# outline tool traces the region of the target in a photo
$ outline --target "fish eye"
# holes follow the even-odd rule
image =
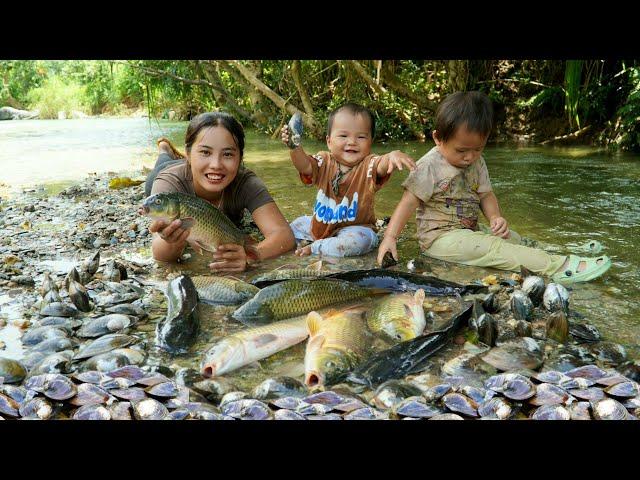
[[[333,361],[328,361],[325,365],[327,368],[331,368],[335,367],[335,363]]]
[[[161,202],[162,201],[158,198],[156,198],[154,203],[157,205],[159,205]]]

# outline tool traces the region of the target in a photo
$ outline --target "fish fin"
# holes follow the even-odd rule
[[[258,348],[263,346],[274,341],[278,338],[276,335],[267,333],[257,336],[253,341],[254,345]]]
[[[307,352],[320,349],[324,343],[326,339],[324,335],[316,335],[314,336],[310,336],[307,345],[306,350]]]
[[[244,282],[243,280],[239,278],[232,275],[225,275],[225,278],[232,279],[232,280]]]
[[[421,305],[422,305],[425,299],[425,291],[422,289],[418,289],[415,293],[414,297],[416,304]]]
[[[408,317],[412,317],[413,315],[413,314],[410,307],[408,305],[404,304],[405,315]]]
[[[323,260],[319,260],[315,262],[307,266],[309,267],[306,268],[312,269],[318,271],[318,272],[322,270],[323,262]]]
[[[296,268],[296,265],[286,264],[284,265],[282,265],[272,270],[275,271],[276,271],[284,269],[289,269]]]
[[[194,218],[192,217],[186,217],[180,219],[181,223],[181,228],[185,229],[189,229],[193,227],[194,226],[196,222]]]
[[[319,330],[321,325],[319,325],[323,322],[323,318],[318,312],[312,311],[307,315],[306,320],[307,326],[310,336],[316,335]]]
[[[192,246],[200,255],[204,255],[204,251],[213,253],[217,250],[214,246],[213,248],[197,240],[190,240]]]

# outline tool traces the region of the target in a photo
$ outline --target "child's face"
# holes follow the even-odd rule
[[[331,154],[345,161],[346,163],[355,165],[364,159],[371,151],[372,142],[371,131],[371,126],[368,118],[362,115],[354,115],[347,111],[341,111],[336,114],[334,118],[330,134],[326,137],[327,145]]]
[[[440,152],[449,164],[458,168],[467,168],[479,159],[486,144],[488,136],[484,136],[476,132],[470,132],[464,124],[456,130],[453,136],[445,142],[439,140],[434,129],[432,136]]]

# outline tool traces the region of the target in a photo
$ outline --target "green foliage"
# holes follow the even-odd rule
[[[580,100],[580,91],[583,62],[582,60],[568,60],[566,63],[565,78],[565,110],[568,116],[569,125],[572,130],[576,126],[580,129],[580,120],[578,112],[578,107]]]
[[[640,150],[640,67],[632,67],[628,69],[628,82],[630,90],[623,105],[617,111],[618,116],[617,135],[615,141],[622,149],[629,150]]]
[[[30,91],[27,96],[30,110],[40,110],[40,118],[47,119],[53,119],[58,118],[58,112],[65,112],[66,116],[70,117],[73,111],[85,112],[87,106],[84,102],[85,94],[85,87],[73,81],[66,83],[59,77],[55,76],[46,80],[43,85]]]

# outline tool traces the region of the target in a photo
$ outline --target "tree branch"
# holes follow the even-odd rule
[[[294,60],[291,66],[291,70],[292,78],[297,89],[306,112],[309,116],[314,116],[313,108],[309,97],[300,79],[300,60]]]
[[[402,82],[391,70],[391,65],[387,62],[382,70],[382,81],[392,88],[393,90],[417,105],[422,108],[432,112],[436,110],[437,106],[435,102],[431,101],[425,97],[418,95],[405,86]]]

